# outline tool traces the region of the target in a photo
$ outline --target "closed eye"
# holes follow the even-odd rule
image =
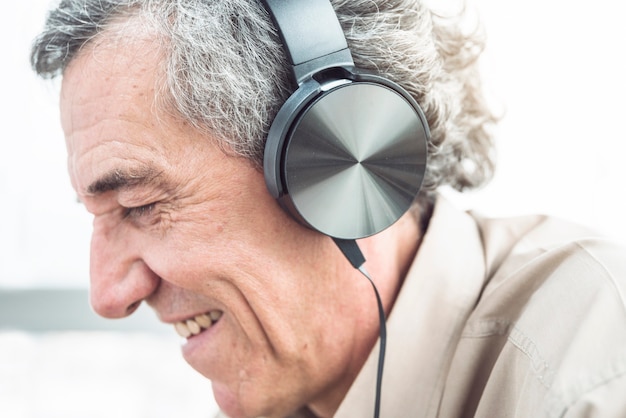
[[[136,218],[148,216],[152,214],[156,205],[156,201],[152,203],[136,207],[125,208],[124,215],[125,218]]]

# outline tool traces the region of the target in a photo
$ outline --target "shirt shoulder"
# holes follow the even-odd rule
[[[504,413],[513,408],[524,416],[561,416],[591,393],[599,393],[614,382],[623,382],[626,368],[626,253],[623,247],[580,226],[545,216],[537,216],[505,220],[489,220],[476,217],[483,242],[487,277],[481,296],[462,333],[457,356],[476,362],[472,370],[465,370],[466,378],[480,383],[465,400],[478,416],[491,416],[499,409]],[[620,411],[626,415],[626,400],[614,397],[605,401],[611,403],[621,402]]]

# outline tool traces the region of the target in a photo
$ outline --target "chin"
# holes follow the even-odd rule
[[[270,405],[254,404],[255,401],[266,401],[270,398],[263,397],[258,394],[254,394],[254,400],[249,397],[245,397],[242,393],[235,392],[228,387],[218,383],[212,382],[213,393],[216,401],[221,410],[230,418],[255,418],[259,417],[270,418],[276,418],[288,416],[290,411],[281,411],[281,408],[275,408],[279,405],[274,404]]]
[[[242,406],[238,400],[236,395],[226,387],[222,385],[213,382],[212,385],[214,397],[221,411],[222,411],[230,418],[252,418],[245,414]]]

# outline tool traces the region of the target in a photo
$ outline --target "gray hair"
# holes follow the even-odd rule
[[[159,37],[164,50],[165,95],[159,99],[198,129],[217,139],[224,149],[262,164],[265,137],[274,116],[294,87],[290,85],[287,61],[276,32],[265,11],[256,0],[64,0],[49,13],[44,30],[34,42],[31,58],[32,67],[41,77],[52,78],[61,74],[84,46],[104,32],[132,36],[138,25],[144,25]],[[453,17],[440,15],[427,8],[423,0],[332,0],[357,66],[375,71],[403,86],[422,107],[430,127],[429,159],[422,197],[429,195],[440,185],[449,185],[458,190],[478,187],[490,179],[494,168],[493,142],[489,127],[495,120],[483,97],[477,70],[477,61],[485,42],[478,30],[462,31],[463,11]]]

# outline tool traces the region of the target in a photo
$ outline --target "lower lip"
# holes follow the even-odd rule
[[[222,318],[221,318],[209,328],[204,330],[200,333],[192,336],[186,339],[182,346],[182,353],[184,358],[188,361],[199,355],[204,356],[212,351],[216,347],[210,347],[211,345],[215,345],[215,338],[223,322]]]

